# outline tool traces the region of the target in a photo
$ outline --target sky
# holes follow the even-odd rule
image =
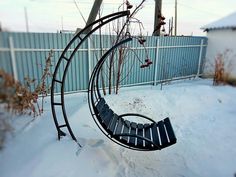
[[[78,27],[83,29],[85,23],[80,13],[81,11],[86,21],[88,17],[93,4],[94,0],[0,0],[0,21],[2,28],[6,29],[9,31],[26,31],[25,9],[26,9],[28,18],[29,30],[31,32],[56,32],[62,30],[60,29],[75,31]],[[236,11],[236,0],[177,0],[177,35],[197,35],[203,36],[207,34],[199,28],[214,21],[224,17]],[[153,30],[154,16],[154,8],[155,0],[146,0],[142,10],[137,14],[137,18],[142,21],[144,28],[142,33],[151,35]],[[162,13],[166,18],[166,23],[168,24],[171,17],[174,17],[175,7],[175,0],[163,0],[162,5]],[[118,11],[118,8],[123,1],[124,0],[103,0],[102,11],[104,15]],[[129,0],[131,4],[138,5],[142,0]],[[164,26],[168,31],[168,25]],[[76,6],[74,1],[76,1],[78,8]]]

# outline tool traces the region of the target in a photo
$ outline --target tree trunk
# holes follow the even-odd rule
[[[123,62],[123,50],[125,49],[121,48],[120,47],[119,52],[118,67],[117,74],[116,85],[116,89],[115,93],[118,94],[120,80],[121,70],[121,66]]]

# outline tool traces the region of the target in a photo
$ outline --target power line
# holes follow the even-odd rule
[[[180,5],[184,7],[190,8],[196,11],[204,12],[205,13],[211,15],[221,17],[217,14],[215,14],[204,10],[193,7],[182,3],[177,3]]]
[[[86,21],[78,5],[76,0],[74,0],[74,3],[82,18],[86,25]]]
[[[28,16],[27,9],[28,8],[24,7],[25,18],[26,28],[26,32],[29,32],[29,25]]]

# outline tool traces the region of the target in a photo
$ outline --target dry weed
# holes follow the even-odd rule
[[[53,51],[50,51],[48,58],[46,60],[46,64],[44,69],[43,70],[43,74],[38,85],[36,86],[35,90],[31,91],[30,87],[34,84],[35,84],[36,79],[25,78],[25,83],[21,83],[15,80],[13,76],[11,74],[7,73],[3,70],[0,69],[0,102],[4,103],[7,110],[15,114],[27,114],[35,116],[41,115],[43,112],[43,105],[44,99],[47,95],[47,94],[50,89],[51,88],[47,88],[46,83],[46,79],[51,76],[50,70],[51,64],[51,59],[53,55]],[[39,104],[39,96],[41,96],[41,104]]]

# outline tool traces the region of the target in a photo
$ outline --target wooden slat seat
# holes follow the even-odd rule
[[[110,133],[112,137],[115,133],[115,129],[118,121],[118,115],[114,113],[111,121],[109,125],[107,130],[109,134]]]
[[[164,148],[176,143],[176,138],[172,127],[169,118],[165,118],[165,119],[158,122],[154,122],[147,124],[143,124],[129,121],[124,119],[124,117],[118,115],[113,112],[106,103],[103,97],[98,102],[96,106],[98,113],[97,117],[103,128],[107,131],[110,136],[114,138],[121,143],[134,148],[146,150],[147,149],[151,150],[160,149]]]

